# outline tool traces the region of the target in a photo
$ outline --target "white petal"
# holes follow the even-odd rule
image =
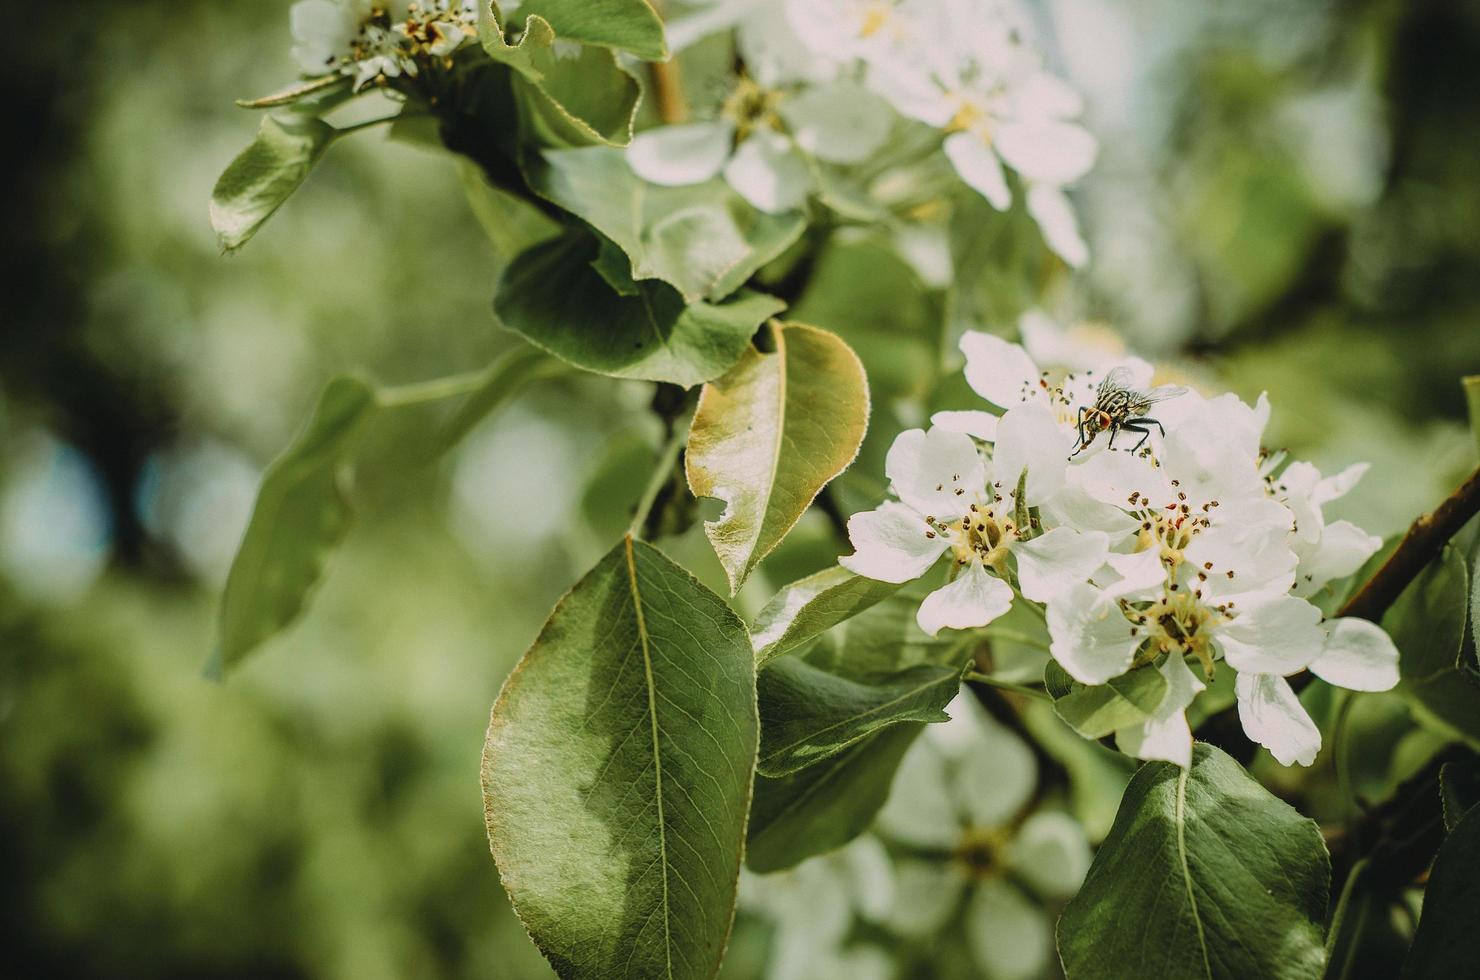
[[[1320,656],[1325,644],[1325,633],[1320,626],[1320,611],[1307,601],[1291,596],[1277,596],[1239,610],[1233,621],[1219,628],[1215,636],[1229,664],[1242,673],[1286,675],[1302,670]]]
[[[952,519],[966,512],[968,506],[979,501],[985,485],[985,467],[974,442],[964,433],[933,427],[929,430],[909,429],[896,437],[886,456],[885,471],[896,494],[921,515]]]
[[[829,86],[809,89],[782,104],[780,112],[790,126],[798,145],[820,159],[841,164],[861,163],[877,151],[888,137],[894,117],[892,109],[883,99],[856,83],[841,82]]]
[[[1313,763],[1321,744],[1321,735],[1286,680],[1282,676],[1254,673],[1239,673],[1235,686],[1240,720],[1248,737],[1267,748],[1279,763],[1286,766],[1297,763],[1306,767]]]
[[[926,536],[929,529],[919,514],[903,504],[888,501],[875,510],[854,514],[848,521],[848,533],[856,553],[839,558],[839,564],[857,574],[881,581],[901,583],[917,578],[928,570],[945,548],[944,540],[938,536],[931,538]]]
[[[1052,945],[1050,921],[1046,912],[1030,902],[1019,889],[998,878],[987,878],[978,883],[967,906],[962,924],[973,956],[982,976],[998,980],[1030,980],[1043,974],[1050,961]]]
[[[1328,633],[1322,654],[1310,665],[1310,670],[1327,682],[1350,690],[1367,691],[1387,691],[1399,682],[1399,653],[1390,636],[1376,624],[1357,618],[1338,618],[1325,623]]]
[[[1067,431],[1059,425],[1051,409],[1041,399],[1009,409],[999,421],[993,456],[994,479],[1001,482],[1001,492],[1005,496],[1015,490],[1023,470],[1027,469],[1027,504],[1036,505],[1064,487],[1069,454],[1073,447],[1073,440]]]
[[[932,426],[950,431],[965,433],[986,442],[992,442],[996,439],[999,417],[984,411],[962,410],[964,411],[943,411],[934,413],[931,417]]]
[[[1035,601],[1047,602],[1065,589],[1085,581],[1105,562],[1109,547],[1108,536],[1098,531],[1082,532],[1066,527],[1057,527],[1034,539],[1016,544],[1012,549],[1016,557],[1022,595]]]
[[[1120,541],[1139,526],[1135,519],[1118,508],[1094,499],[1074,481],[1075,470],[1072,466],[1068,471],[1070,483],[1039,504],[1041,515],[1047,524],[1069,526],[1082,530],[1098,530],[1110,535],[1112,541]]]
[[[1337,521],[1325,527],[1314,549],[1303,555],[1298,568],[1296,588],[1297,594],[1309,595],[1319,590],[1331,581],[1354,573],[1382,547],[1382,538],[1367,533],[1349,521]]]
[[[964,373],[967,381],[974,391],[993,404],[1005,408],[1015,406],[1030,398],[1038,398],[1040,374],[1037,366],[1022,347],[985,332],[969,330],[962,335],[959,346],[966,358]]]
[[[1159,668],[1168,683],[1167,691],[1152,717],[1141,725],[1118,730],[1116,734],[1117,746],[1124,752],[1140,759],[1168,761],[1183,768],[1190,767],[1193,742],[1191,730],[1185,716],[1185,711],[1197,694],[1207,687],[1192,671],[1181,656],[1171,656]]]
[[[1147,498],[1157,505],[1174,495],[1166,482],[1165,471],[1152,466],[1149,460],[1131,452],[1102,452],[1072,466],[1073,481],[1092,499],[1117,508],[1127,506],[1132,493],[1139,498]]]
[[[966,184],[976,190],[997,210],[1005,210],[1011,205],[1011,193],[1006,181],[999,158],[987,142],[971,132],[961,131],[952,134],[945,139],[943,149],[957,173]]]
[[[1107,598],[1097,589],[1087,584],[1079,584],[1063,591],[1047,608],[1047,621],[1052,640],[1051,654],[1071,676],[1085,684],[1101,684],[1129,669],[1136,651],[1145,637],[1132,635],[1132,628],[1115,601]]]
[[[718,122],[701,122],[656,128],[637,134],[626,151],[627,160],[634,172],[647,181],[664,186],[680,186],[698,183],[711,179],[719,173],[730,154],[733,130],[729,124]]]
[[[1087,263],[1089,255],[1088,247],[1079,229],[1076,215],[1066,194],[1057,187],[1035,183],[1027,192],[1027,209],[1038,225],[1047,245],[1071,267],[1078,268]]]
[[[886,924],[890,931],[909,938],[925,939],[936,935],[946,923],[958,914],[967,880],[957,864],[907,858],[896,862],[896,891],[898,899]],[[791,980],[814,980],[808,973]],[[944,846],[948,849],[955,845],[954,838]],[[895,780],[896,796],[899,783]]]
[[[1086,174],[1093,165],[1098,147],[1094,137],[1080,126],[1060,121],[1004,122],[995,133],[995,146],[1002,159],[1029,182],[1056,187],[1075,181]]]
[[[1107,598],[1123,598],[1148,599],[1159,593],[1166,586],[1167,570],[1161,559],[1160,549],[1154,548],[1128,555],[1120,554],[1108,554],[1105,559],[1106,564],[1120,577],[1116,580],[1104,585],[1103,592]]]
[[[986,828],[1005,826],[1031,801],[1039,776],[1037,761],[1031,749],[1016,735],[978,709],[976,713],[976,736],[968,752],[959,759],[952,780],[952,790],[971,825]],[[927,731],[940,726],[927,726]]]
[[[1077,892],[1090,866],[1092,856],[1083,828],[1071,817],[1059,811],[1039,811],[1027,818],[1007,848],[1007,862],[1042,897],[1050,899],[1071,897]]]
[[[1349,466],[1341,472],[1321,480],[1314,489],[1313,497],[1317,505],[1323,505],[1341,497],[1348,493],[1369,469],[1371,464],[1357,463]]]
[[[736,40],[738,50],[750,75],[765,89],[800,83],[826,81],[836,74],[837,66],[826,59],[817,57],[795,30],[781,9],[781,3],[751,0],[749,12],[739,21]]]
[[[945,126],[956,112],[956,107],[932,76],[917,65],[908,63],[905,59],[885,59],[871,62],[868,67],[868,82],[871,88],[880,93],[903,115],[937,128]],[[814,0],[803,0],[808,4]]]
[[[1235,524],[1220,523],[1198,534],[1186,549],[1186,557],[1193,567],[1206,570],[1211,578],[1206,587],[1211,593],[1220,595],[1253,590],[1287,592],[1294,581],[1297,558],[1289,545],[1288,526],[1251,526],[1241,521]],[[1220,507],[1219,521],[1227,516]],[[1226,577],[1229,571],[1235,572],[1233,580]]]
[[[805,161],[789,139],[771,131],[765,130],[754,133],[740,145],[723,169],[726,182],[753,206],[767,213],[780,213],[795,209],[804,203],[811,188],[811,175]]]
[[[1025,118],[1055,119],[1067,119],[1078,115],[1083,109],[1083,99],[1080,93],[1069,83],[1047,72],[1038,71],[1016,82],[1011,92],[1014,108],[1018,115]]]
[[[877,825],[887,836],[919,848],[952,848],[961,830],[959,812],[952,794],[952,768],[948,760],[928,738],[915,739],[906,752],[895,776],[887,801],[878,814]]]
[[[956,579],[927,596],[917,614],[917,623],[924,632],[933,637],[943,628],[965,629],[984,626],[1009,611],[1014,593],[1005,582],[987,573],[980,562],[972,561],[963,567]]]

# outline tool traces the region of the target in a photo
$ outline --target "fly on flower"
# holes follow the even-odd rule
[[[1180,396],[1188,390],[1183,386],[1165,385],[1144,392],[1130,387],[1130,373],[1125,367],[1116,367],[1102,380],[1096,390],[1096,400],[1094,406],[1083,406],[1079,409],[1076,422],[1079,444],[1072,455],[1077,455],[1091,445],[1100,432],[1109,430],[1112,450],[1115,437],[1122,430],[1142,435],[1131,452],[1139,450],[1149,438],[1151,425],[1155,425],[1165,437],[1165,430],[1160,421],[1147,415],[1152,405]]]

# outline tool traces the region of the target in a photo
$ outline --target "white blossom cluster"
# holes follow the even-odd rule
[[[1327,521],[1323,507],[1349,491],[1367,467],[1359,464],[1332,476],[1260,448],[1270,409],[1265,396],[1252,407],[1229,393],[1211,399],[1190,390],[1155,406],[1156,420],[1145,443],[1133,432],[1099,433],[1086,448],[1080,439],[1079,415],[1095,406],[1099,384],[1112,369],[1133,392],[1148,388],[1153,369],[1141,359],[1090,360],[1070,371],[1042,369],[1027,348],[972,330],[961,339],[970,387],[1003,412],[938,412],[930,428],[905,431],[894,441],[885,464],[895,499],[848,521],[855,553],[840,562],[861,576],[901,583],[925,575],[943,553],[953,560],[948,583],[922,601],[917,620],[926,633],[985,626],[1006,612],[1018,596],[1044,608],[1053,657],[1075,680],[1094,686],[1145,665],[1166,677],[1166,696],[1147,723],[1117,731],[1117,744],[1128,754],[1189,765],[1192,741],[1185,711],[1221,662],[1236,671],[1238,710],[1246,732],[1286,765],[1312,763],[1322,738],[1285,678],[1307,670],[1333,684],[1355,690],[1388,690],[1398,681],[1398,654],[1387,633],[1363,619],[1324,619],[1309,598],[1334,579],[1354,573],[1380,546],[1380,540],[1347,521]],[[1053,337],[1035,319],[1024,339]]]
[[[449,57],[465,42],[477,36],[478,0],[301,0],[291,8],[290,21],[295,44],[292,53],[302,73],[311,76],[341,74],[353,77],[356,90],[378,79],[418,75],[422,61]]]
[[[724,0],[695,33],[735,23],[738,48],[747,69],[717,120],[664,127],[641,134],[628,156],[639,176],[664,186],[697,183],[721,173],[735,189],[761,210],[782,211],[801,205],[815,182],[806,157],[839,164],[861,163],[879,150],[889,137],[895,112],[939,130],[944,152],[960,178],[1000,211],[1012,204],[1004,166],[1013,169],[1025,189],[1026,205],[1051,248],[1074,267],[1084,264],[1089,254],[1064,188],[1089,172],[1098,150],[1095,138],[1073,121],[1084,108],[1079,92],[1043,68],[1042,53],[1031,44],[1027,19],[1010,0]],[[669,37],[686,33],[679,24]]]

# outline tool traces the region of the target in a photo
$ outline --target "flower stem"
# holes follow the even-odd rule
[[[965,675],[965,679],[969,682],[979,683],[1002,690],[1041,700],[1050,700],[1050,696],[1043,689],[1014,683],[1001,680],[977,671],[968,671]]]
[[[671,478],[676,461],[686,442],[689,427],[687,416],[672,426],[668,441],[659,457],[651,478],[640,499],[628,530],[628,536],[635,538],[642,538],[648,518],[658,497]]]

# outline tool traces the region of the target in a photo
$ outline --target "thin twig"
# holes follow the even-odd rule
[[[684,423],[671,425],[668,441],[659,458],[649,482],[639,502],[627,534],[635,538],[643,538],[649,516],[661,492],[670,481],[679,455],[687,439],[688,425]]]
[[[1441,553],[1444,545],[1480,511],[1480,468],[1476,468],[1460,487],[1433,511],[1416,519],[1391,556],[1361,589],[1346,602],[1337,615],[1344,617],[1357,617],[1377,622],[1413,580]]]
[[[1043,689],[1005,681],[977,671],[968,671],[965,675],[965,679],[970,682],[979,683],[1002,690],[1041,700],[1050,700],[1048,693]]]
[[[679,63],[670,55],[670,60],[663,62],[651,62],[648,66],[655,106],[661,121],[665,124],[681,123],[687,121],[689,112],[681,81]],[[661,17],[665,12],[661,0],[656,0],[653,5]]]

